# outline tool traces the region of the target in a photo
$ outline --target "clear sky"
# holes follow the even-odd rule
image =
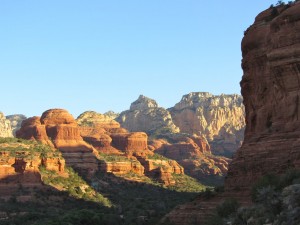
[[[128,109],[131,103],[141,94],[155,99],[161,107],[171,107],[181,99],[182,95],[192,92],[204,91],[216,94],[240,93],[239,81],[242,75],[240,45],[244,30],[252,24],[256,15],[276,2],[267,0],[233,0],[225,1],[177,0],[22,0],[0,0],[0,109],[5,115],[21,113],[27,116],[40,115],[44,111],[51,108],[65,108],[75,116],[87,110],[92,110],[103,113],[109,110],[118,112]]]

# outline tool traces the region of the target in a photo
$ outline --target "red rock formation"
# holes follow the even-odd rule
[[[226,188],[230,190],[237,187],[248,189],[255,180],[262,175],[270,172],[277,173],[283,173],[287,168],[300,167],[300,143],[299,139],[300,131],[300,112],[299,107],[300,85],[299,81],[300,71],[300,1],[289,7],[283,6],[266,10],[257,16],[253,25],[248,29],[242,42],[243,59],[242,64],[244,74],[241,83],[242,91],[246,112],[246,121],[245,142],[235,156],[231,165],[226,182]]]
[[[212,176],[220,177],[224,176],[227,172],[228,165],[229,159],[222,157],[217,157],[211,154],[209,145],[206,140],[207,139],[197,136],[176,135],[171,138],[172,144],[164,140],[156,140],[151,142],[150,149],[168,158],[176,160],[181,166],[183,166],[187,174],[202,180]]]
[[[42,164],[48,170],[56,171],[61,174],[64,172],[65,161],[61,158],[53,155],[49,155],[46,157],[42,157],[38,152],[32,153],[28,151],[15,151],[12,155],[9,151],[5,151],[5,148],[14,147],[18,146],[10,144],[9,145],[1,144],[0,147],[0,199],[7,200],[13,195],[17,193],[20,189],[25,190],[29,192],[33,190],[33,188],[43,189],[45,188],[41,179],[39,168]],[[34,195],[29,194],[25,196],[22,194],[18,196],[18,200],[22,201],[26,201],[31,199]],[[25,148],[30,148],[33,146],[25,146]]]
[[[54,147],[53,143],[52,143],[48,137],[46,132],[45,125],[42,125],[40,121],[40,117],[38,117],[34,116],[36,117],[31,117],[22,121],[21,128],[16,133],[16,137],[31,140],[36,140],[48,145],[52,147]]]
[[[110,173],[122,175],[125,174],[132,172],[136,174],[141,176],[144,175],[144,167],[138,162],[140,161],[130,161],[126,160],[128,161],[120,161],[108,162],[106,161],[102,163],[100,167],[102,171],[108,172]]]
[[[21,129],[16,133],[17,137],[27,139],[33,139],[41,141],[49,145],[58,148],[62,152],[65,159],[68,165],[78,169],[87,173],[91,175],[98,169],[98,164],[95,156],[96,152],[93,147],[86,143],[81,137],[79,128],[75,120],[72,115],[65,110],[61,109],[50,109],[42,114],[41,118],[37,117],[33,117],[23,121]],[[51,143],[50,138],[52,141]]]
[[[246,114],[246,124],[245,139],[242,147],[238,150],[229,167],[228,174],[225,184],[225,193],[209,201],[199,199],[191,203],[184,205],[170,213],[167,217],[174,225],[185,224],[204,224],[207,217],[224,198],[233,197],[247,204],[250,197],[249,190],[254,182],[263,175],[269,173],[282,173],[291,168],[300,168],[300,123],[299,118],[300,114],[299,107],[300,81],[300,2],[296,2],[286,6],[282,6],[268,9],[257,16],[254,24],[247,29],[242,44],[243,59],[242,66],[244,73],[241,84]]]
[[[136,132],[134,133],[127,133],[111,134],[112,141],[112,145],[116,148],[121,150],[131,157],[131,155],[138,156],[146,156],[150,154],[150,155],[154,154],[152,152],[148,150],[148,146],[147,144],[148,138],[146,133],[140,132]]]
[[[111,146],[112,138],[110,137],[108,132],[104,129],[100,127],[90,127],[84,126],[86,127],[80,127],[80,131],[81,135],[86,142],[90,144],[100,152],[102,153],[109,154],[121,155],[123,153],[122,152],[115,148]]]

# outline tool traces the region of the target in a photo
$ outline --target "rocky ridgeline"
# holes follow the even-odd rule
[[[130,109],[121,113],[116,119],[121,125],[123,127],[132,132],[140,131],[145,132],[149,135],[157,135],[163,133],[179,133],[179,128],[173,123],[172,118],[170,114],[165,108],[159,107],[157,103],[153,100],[142,95],[141,94],[136,101],[131,104]]]
[[[182,133],[204,137],[209,143],[214,154],[230,156],[241,146],[243,139],[245,125],[243,99],[238,95],[213,95],[209,93],[201,92],[194,92],[187,95],[183,96],[182,100],[173,107],[167,110],[157,105],[156,101],[141,95],[136,101],[131,104],[130,110],[124,111],[116,119],[121,125],[130,131],[144,131],[152,138],[160,138],[161,135],[177,133]]]
[[[11,125],[10,121],[6,118],[2,112],[0,112],[0,137],[11,137],[13,136],[12,131]]]
[[[300,169],[300,143],[299,139],[300,131],[300,117],[299,102],[300,86],[299,82],[300,70],[300,2],[296,2],[269,8],[257,16],[253,25],[246,30],[242,43],[242,66],[244,73],[241,83],[242,93],[244,100],[246,116],[246,122],[245,139],[241,147],[235,155],[230,165],[225,183],[225,193],[210,199],[200,199],[179,207],[166,216],[167,220],[172,224],[204,224],[219,204],[227,198],[235,198],[243,205],[250,204],[250,191],[254,183],[265,174],[282,174],[291,169]],[[299,207],[290,205],[287,214],[282,213],[278,216],[288,216],[284,223],[272,223],[271,217],[260,221],[270,224],[299,224],[299,222],[286,222],[292,219],[292,215],[299,215]],[[256,217],[247,219],[249,223],[256,223]],[[287,207],[287,202],[283,202],[283,210]],[[276,200],[276,195],[270,195],[272,199]]]

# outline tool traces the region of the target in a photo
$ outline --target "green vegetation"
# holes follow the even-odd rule
[[[99,153],[99,160],[103,160],[107,162],[130,162],[135,160],[130,159],[123,155],[112,155],[103,153]]]
[[[10,156],[14,156],[13,157],[17,156],[20,158],[25,158],[34,157],[35,155],[40,157],[43,158],[50,157],[48,158],[59,157],[60,155],[61,154],[57,151],[52,151],[54,150],[50,147],[39,142],[28,140],[13,138],[0,138],[0,151],[8,152]]]
[[[122,175],[117,176],[109,173],[98,172],[92,177],[86,178],[78,174],[70,167],[65,168],[65,173],[58,174],[54,171],[50,171],[40,165],[40,171],[44,185],[44,188],[27,189],[29,188],[20,184],[19,191],[13,196],[9,202],[0,202],[0,213],[5,211],[7,219],[1,219],[1,213],[0,214],[0,224],[30,225],[43,224],[48,225],[99,224],[128,225],[139,224],[148,225],[155,224],[166,214],[178,205],[183,204],[197,197],[206,187],[196,181],[196,180],[185,175],[173,175],[177,185],[168,187],[146,176],[140,176],[132,172]],[[16,139],[1,139],[4,152],[10,147],[10,154],[17,151],[12,150],[18,148],[22,148],[28,156],[36,155],[40,157],[44,154],[47,156],[55,153],[51,148],[34,141],[28,141]],[[99,159],[106,161],[132,161],[124,156],[101,154]],[[23,203],[17,202],[18,196],[27,195],[33,195],[33,201],[28,203]],[[157,154],[152,157],[153,159],[170,160]]]
[[[107,207],[112,207],[112,203],[106,198],[97,192],[92,188],[70,167],[65,168],[65,172],[69,173],[68,174],[68,177],[63,177],[53,171],[46,170],[45,167],[41,166],[40,170],[42,177],[43,182],[48,185],[55,187],[58,189],[65,191],[69,194],[69,196],[79,199],[83,199],[83,200],[95,202]]]
[[[257,225],[270,224],[283,224],[296,225],[300,224],[300,170],[290,170],[280,176],[279,175],[271,174],[266,175],[259,179],[252,187],[252,198],[255,204],[249,207],[238,207],[239,203],[234,199],[228,199],[218,206],[215,213],[208,222],[207,225],[222,225],[229,224],[240,225],[249,224],[249,220],[253,224]]]
[[[148,159],[159,160],[171,161],[170,160],[170,159],[163,156],[159,154],[155,153],[151,156],[149,155],[148,154]]]

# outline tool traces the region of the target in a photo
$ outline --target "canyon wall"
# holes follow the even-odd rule
[[[243,205],[250,204],[250,190],[257,179],[266,174],[273,173],[281,174],[290,169],[300,168],[300,122],[299,118],[300,70],[300,2],[295,2],[284,6],[271,7],[261,13],[255,18],[255,22],[246,30],[242,43],[242,67],[244,72],[241,83],[242,92],[246,115],[246,123],[245,138],[241,147],[236,153],[230,165],[225,183],[225,192],[212,198],[199,198],[192,202],[178,207],[170,213],[162,220],[162,224],[167,221],[171,224],[177,225],[184,224],[206,224],[207,220],[213,213],[217,206],[227,198],[235,198]]]
[[[300,1],[295,4],[268,9],[257,16],[253,25],[248,28],[242,42],[242,53],[243,55],[242,66],[244,72],[241,83],[242,93],[246,111],[246,123],[245,140],[241,148],[235,156],[230,166],[226,183],[226,189],[243,188],[249,188],[254,181],[263,174],[270,173],[281,173],[285,171],[289,168],[300,168],[300,112],[299,108],[300,102],[299,98],[300,94]]]
[[[215,95],[205,92],[193,92],[183,96],[180,102],[173,107],[168,109],[171,114],[174,124],[184,133],[200,135],[204,136],[210,143],[213,153],[229,156],[233,154],[242,144],[245,124],[243,100],[242,96],[234,94],[232,95]]]

